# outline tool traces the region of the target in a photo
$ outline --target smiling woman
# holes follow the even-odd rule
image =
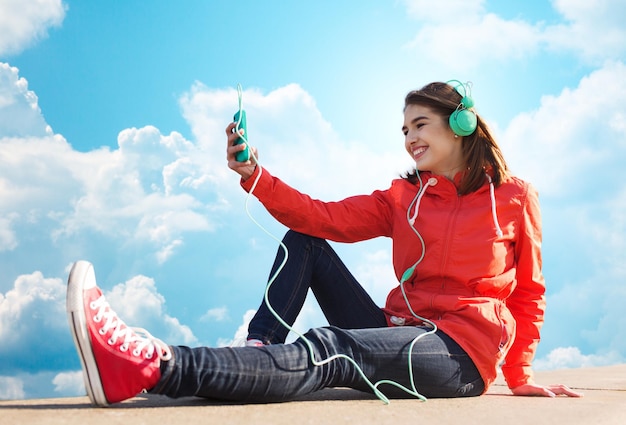
[[[89,2],[78,0],[1,0],[0,9],[0,330],[29,329],[23,333],[4,333],[0,339],[0,391],[8,381],[26,398],[82,394],[68,385],[52,386],[52,376],[79,368],[66,324],[49,321],[62,309],[60,297],[39,293],[29,303],[19,304],[43,286],[38,278],[19,288],[36,271],[47,278],[66,279],[69,265],[81,256],[95,263],[104,292],[139,275],[151,277],[164,303],[154,314],[161,320],[136,324],[164,332],[157,335],[172,344],[187,343],[167,335],[167,322],[189,327],[198,341],[209,344],[231,338],[263,292],[266,266],[274,259],[274,246],[246,219],[238,184],[223,166],[223,128],[237,104],[233,88],[239,81],[247,88],[249,126],[268,170],[316,199],[336,200],[384,187],[406,169],[415,174],[413,186],[417,192],[420,182],[412,168],[419,168],[425,190],[408,215],[417,226],[427,217],[431,197],[451,184],[448,176],[426,176],[430,167],[400,146],[404,95],[417,82],[461,75],[475,82],[476,109],[501,144],[511,173],[535,184],[541,196],[545,232],[542,249],[549,305],[535,364],[544,368],[623,363],[626,351],[622,309],[625,255],[626,181],[624,130],[626,87],[624,1],[582,2],[499,2],[443,0],[362,1],[356,9],[351,2],[264,2],[240,0],[235,8],[228,2]],[[390,239],[376,238],[361,244],[330,244],[380,307],[396,281]],[[484,213],[485,235],[508,234],[501,185],[494,189],[495,217],[488,183],[477,173],[482,193],[475,206]],[[327,324],[322,311],[306,305],[295,326],[300,331]],[[414,150],[422,161],[431,161],[436,142],[425,135]],[[285,229],[265,214],[262,222],[277,234]],[[448,116],[460,97],[454,96],[440,115]],[[40,351],[39,345],[53,336],[55,349]],[[55,314],[29,317],[25,308]],[[222,306],[228,308],[228,315],[207,314]],[[472,136],[459,136],[456,141],[467,146]],[[113,306],[124,318],[128,305]],[[362,215],[355,214],[350,225],[359,226]],[[374,265],[371,260],[374,252],[384,253]],[[412,265],[418,259],[408,254],[405,263]],[[446,264],[463,257],[445,256]],[[9,338],[19,338],[17,350]]]
[[[270,402],[285,401],[329,387],[341,386],[371,392],[387,403],[390,397],[469,397],[484,394],[495,380],[500,363],[511,393],[521,396],[581,396],[563,385],[542,386],[534,382],[531,363],[535,355],[545,308],[545,285],[541,267],[541,223],[537,193],[530,184],[508,175],[499,148],[478,116],[476,128],[460,137],[448,115],[471,104],[449,84],[436,82],[408,94],[405,99],[405,147],[416,163],[415,181],[397,178],[388,190],[350,197],[337,202],[322,202],[300,192],[270,174],[258,162],[258,150],[249,145],[238,121],[226,126],[228,166],[240,175],[242,188],[254,194],[274,218],[290,229],[280,244],[263,301],[249,325],[246,346],[221,348],[170,346],[143,329],[134,330],[118,317],[97,285],[93,266],[87,260],[74,263],[68,281],[67,304],[68,321],[81,361],[89,397],[94,405],[105,406],[134,396],[142,390],[175,398],[191,395],[245,402]],[[400,285],[390,291],[384,308],[379,308],[325,240],[352,243],[384,236],[393,242],[393,266]],[[284,344],[310,289],[331,326],[311,329],[291,344]],[[467,184],[481,175],[480,185]],[[242,159],[238,154],[245,149],[251,154]],[[392,386],[384,393],[378,388],[383,385]],[[479,163],[478,171],[468,167]]]
[[[463,155],[462,144],[457,141],[458,136],[453,133],[448,124],[446,119],[433,111],[428,107],[410,103],[405,109],[405,125],[403,129],[405,136],[405,145],[408,152],[413,156],[417,169],[430,170],[451,179],[459,172],[466,168],[466,161]]]
[[[474,105],[468,93],[469,82],[461,91],[449,84],[433,83],[419,90],[408,93],[405,99],[405,123],[402,129],[405,136],[405,148],[414,157],[417,170],[429,170],[452,179],[460,172],[464,171],[462,181],[459,186],[459,194],[465,194],[474,191],[481,186],[484,179],[484,170],[488,169],[495,185],[499,185],[507,176],[508,168],[501,151],[484,120],[472,110],[468,110],[474,118],[473,124],[468,128],[472,131],[460,131],[452,125],[454,115]],[[417,173],[407,176],[411,181],[415,181]],[[429,142],[432,138],[434,145]],[[414,156],[417,151],[419,157]]]

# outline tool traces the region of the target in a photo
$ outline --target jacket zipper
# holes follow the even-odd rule
[[[454,233],[454,229],[457,221],[458,213],[460,210],[461,199],[460,195],[457,194],[454,207],[450,213],[447,223],[444,242],[441,259],[440,268],[440,276],[441,280],[440,293],[444,293],[446,281],[445,275],[445,271],[451,243],[451,240]],[[431,310],[434,310],[434,298],[439,294],[434,294],[431,298],[430,302]],[[439,315],[437,319],[441,320],[441,315]]]
[[[498,300],[495,304],[495,312],[496,316],[501,328],[501,333],[500,342],[498,348],[501,356],[505,354],[505,348],[508,343],[509,339],[507,330],[505,325],[501,317],[502,302]]]

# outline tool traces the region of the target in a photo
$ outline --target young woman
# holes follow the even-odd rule
[[[376,393],[380,397],[443,397],[476,396],[485,392],[494,380],[499,364],[514,395],[580,396],[563,385],[542,386],[534,382],[531,367],[544,315],[544,281],[541,270],[541,226],[537,192],[527,183],[510,175],[499,148],[482,119],[473,110],[467,86],[457,82],[431,84],[406,95],[404,113],[405,150],[415,160],[415,171],[392,182],[389,189],[333,202],[317,201],[289,186],[252,161],[238,162],[234,156],[246,146],[236,144],[235,123],[226,128],[228,166],[241,176],[243,188],[253,193],[276,219],[291,229],[282,240],[290,255],[269,291],[270,304],[289,325],[295,321],[310,287],[331,326],[313,329],[291,344],[284,344],[287,331],[263,302],[249,328],[248,347],[221,348],[169,346],[142,330],[128,328],[109,306],[96,284],[92,265],[81,260],[75,264],[68,281],[68,316],[83,368],[88,395],[95,405],[106,405],[127,399],[144,390],[173,397],[194,396],[253,402],[286,400],[327,387],[343,386]],[[391,291],[384,308],[378,308],[325,241],[355,242],[381,236],[393,238],[393,265],[400,285]],[[284,253],[279,249],[272,275],[279,269]]]

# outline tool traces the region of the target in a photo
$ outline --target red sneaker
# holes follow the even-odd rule
[[[70,327],[82,366],[86,390],[92,403],[99,406],[106,406],[135,396],[144,390],[148,390],[154,387],[160,378],[160,360],[171,360],[171,351],[166,344],[143,329],[128,327],[111,308],[97,285],[93,265],[85,261],[78,261],[73,266],[69,274],[67,296],[67,311]]]

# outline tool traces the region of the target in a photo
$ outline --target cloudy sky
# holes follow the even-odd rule
[[[626,3],[620,0],[564,0],[517,2],[498,0],[365,0],[355,4],[328,0],[313,2],[218,2],[30,0],[0,0],[0,399],[67,396],[85,394],[65,315],[65,288],[69,265],[82,258],[94,263],[99,283],[127,323],[145,327],[169,343],[217,346],[231,342],[260,301],[277,245],[247,217],[237,175],[226,168],[224,130],[237,106],[236,84],[243,84],[250,142],[259,148],[261,162],[276,176],[319,199],[331,200],[384,188],[412,164],[402,147],[402,102],[406,92],[435,80],[471,80],[477,109],[493,128],[515,174],[532,182],[540,192],[544,223],[544,270],[548,287],[548,312],[536,363],[538,369],[607,365],[626,361],[626,167],[626,30],[623,25]],[[389,241],[381,239],[353,245],[334,244],[345,262],[379,303],[394,284]],[[308,303],[297,325],[300,330],[326,323],[314,303]],[[252,216],[277,237],[285,232],[251,199],[249,205]]]

